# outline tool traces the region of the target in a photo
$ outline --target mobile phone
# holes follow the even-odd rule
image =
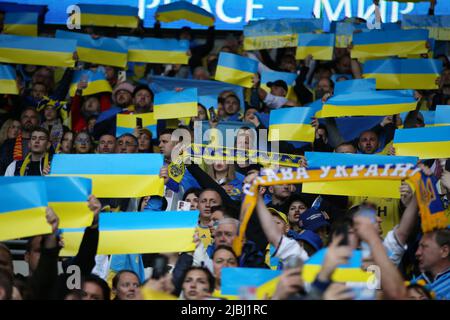
[[[297,268],[303,266],[303,261],[300,257],[296,256],[290,256],[283,264],[283,269],[292,269]]]
[[[165,275],[168,271],[168,258],[165,256],[161,255],[156,258],[155,259],[152,266],[152,274],[151,278],[156,280],[159,279]]]
[[[319,195],[314,201],[311,207],[317,210],[319,210],[322,203],[323,198]]]
[[[119,83],[124,82],[127,80],[126,73],[126,71],[122,70],[118,72],[118,81]]]
[[[212,121],[216,121],[217,119],[216,113],[215,112],[214,107],[210,107],[208,110],[209,112],[211,122]]]
[[[445,165],[445,171],[449,171],[450,173],[450,159],[447,159]]]
[[[142,128],[143,126],[143,119],[139,117],[137,117],[136,120],[136,127],[138,128]]]
[[[348,226],[347,224],[343,224],[336,228],[334,236],[338,236],[342,234],[343,235],[343,239],[340,241],[339,246],[346,246],[349,244],[348,233]]]
[[[181,201],[178,201],[177,206],[177,211],[190,211],[191,209],[191,204],[189,202],[183,201],[179,200]]]

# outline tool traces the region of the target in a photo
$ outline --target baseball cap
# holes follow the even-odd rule
[[[287,235],[291,237],[297,241],[304,241],[311,245],[316,251],[317,251],[323,247],[323,243],[319,235],[314,232],[310,230],[304,230],[299,233],[297,233],[291,230]]]
[[[304,213],[300,215],[299,224],[300,227],[307,230],[315,231],[322,227],[329,227],[329,223],[321,212],[313,208],[309,208],[311,209],[307,209]]]
[[[273,208],[269,207],[268,210],[272,215],[278,216],[287,224],[288,224],[288,220],[286,215],[283,213]]]
[[[273,86],[282,87],[286,92],[288,91],[288,87],[286,82],[282,80],[277,80],[273,82],[268,82],[267,85],[270,89]]]

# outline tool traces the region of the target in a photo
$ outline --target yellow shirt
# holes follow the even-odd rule
[[[383,237],[399,223],[400,219],[400,208],[399,210],[400,200],[398,199],[386,198],[364,197],[349,197],[349,207],[354,207],[352,206],[358,205],[365,201],[373,203],[377,206],[378,216],[382,218],[382,222],[381,225],[383,233]]]
[[[204,227],[199,225],[196,229],[198,232],[199,237],[205,249],[206,248],[212,244],[212,239],[209,227]]]

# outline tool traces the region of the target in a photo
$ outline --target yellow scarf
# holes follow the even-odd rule
[[[29,164],[30,164],[31,160],[31,153],[29,153],[24,160],[22,165],[20,169],[20,176],[24,176]],[[47,152],[44,157],[44,168],[46,168],[49,164],[49,155]]]

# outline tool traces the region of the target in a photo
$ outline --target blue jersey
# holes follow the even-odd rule
[[[437,275],[433,282],[428,276],[423,273],[412,282],[415,282],[422,279],[427,283],[425,287],[430,291],[434,292],[436,296],[436,300],[450,300],[450,267],[447,270]]]

